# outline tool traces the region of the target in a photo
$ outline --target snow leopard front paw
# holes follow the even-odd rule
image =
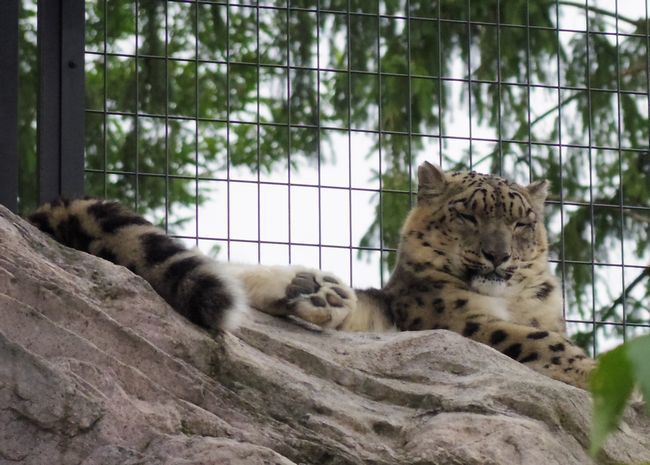
[[[306,321],[324,328],[338,328],[354,309],[356,305],[356,296],[353,290],[342,283],[334,276],[315,270],[297,272],[285,290],[285,300],[290,313]]]

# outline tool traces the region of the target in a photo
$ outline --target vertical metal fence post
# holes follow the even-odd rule
[[[0,4],[0,131],[0,204],[4,205],[13,211],[17,211],[18,185],[18,152],[17,148],[18,136],[18,34],[19,8],[19,0],[2,0]]]
[[[38,2],[38,32],[40,73],[38,114],[39,202],[49,201],[59,196],[77,196],[83,193],[84,173],[84,68],[84,2],[77,0],[49,0]]]

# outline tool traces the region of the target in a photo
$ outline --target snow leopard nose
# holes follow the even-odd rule
[[[507,251],[503,250],[490,250],[480,249],[484,257],[493,264],[495,268],[510,259],[510,255]]]

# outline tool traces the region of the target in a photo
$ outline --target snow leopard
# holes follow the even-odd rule
[[[324,328],[352,331],[374,331],[449,330],[490,346],[517,361],[552,378],[586,389],[596,362],[568,338],[564,321],[561,286],[551,270],[548,258],[547,232],[544,225],[544,205],[550,184],[544,180],[523,186],[498,176],[469,172],[445,172],[438,166],[425,162],[418,168],[417,201],[402,225],[396,264],[386,284],[380,288],[352,289],[332,274],[296,267],[245,267],[236,273],[244,283],[252,306],[270,314],[295,316]]]
[[[532,369],[558,380],[584,388],[595,365],[594,360],[568,338],[563,317],[561,288],[549,265],[547,237],[543,213],[549,186],[548,181],[539,181],[523,186],[498,176],[468,172],[445,172],[438,166],[425,162],[418,169],[417,200],[402,226],[396,264],[386,284],[379,288],[353,289],[333,274],[296,265],[272,266],[221,263],[208,258],[196,250],[189,250],[144,219],[117,203],[95,199],[60,201],[44,205],[29,217],[31,222],[66,245],[83,250],[127,267],[149,281],[154,289],[180,313],[194,323],[209,329],[224,329],[228,316],[242,311],[248,306],[272,315],[293,317],[323,329],[384,332],[391,331],[450,330],[491,347]]]

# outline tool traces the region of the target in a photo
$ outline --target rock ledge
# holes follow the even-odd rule
[[[125,269],[88,255],[61,247],[0,205],[0,464],[386,464],[524,464],[565,465],[594,463],[587,455],[590,402],[588,393],[542,376],[489,348],[445,330],[390,334],[313,333],[288,322],[251,311],[238,331],[213,337],[177,316],[144,281]],[[650,460],[650,420],[639,406],[629,408],[619,432],[609,439],[597,463],[639,463]]]

